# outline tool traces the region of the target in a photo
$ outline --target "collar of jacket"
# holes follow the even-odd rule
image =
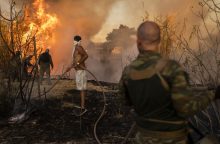
[[[140,53],[139,54],[137,58],[138,59],[147,59],[145,60],[152,59],[156,59],[161,58],[161,56],[158,52],[149,50],[145,50],[147,51],[143,51]]]
[[[142,69],[147,67],[154,63],[156,63],[154,62],[161,58],[161,55],[158,53],[154,51],[142,51],[137,57],[131,64],[131,66],[130,64],[131,68],[138,69]]]

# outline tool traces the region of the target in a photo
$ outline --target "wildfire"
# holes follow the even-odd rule
[[[58,23],[58,19],[56,15],[52,15],[52,14],[46,12],[45,9],[47,5],[45,4],[44,0],[35,0],[33,4],[27,8],[26,13],[27,26],[28,28],[27,32],[24,34],[23,39],[25,41],[29,38],[35,34],[36,34],[37,44],[37,48],[43,49],[43,50],[49,47],[53,42],[54,34],[53,32],[56,27]]]
[[[113,47],[112,54],[116,55],[121,54],[122,48],[123,47],[115,47],[114,49]]]

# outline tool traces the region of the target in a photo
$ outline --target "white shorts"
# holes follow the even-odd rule
[[[84,70],[77,70],[76,73],[76,86],[77,90],[86,90],[87,88],[87,80],[86,71]]]

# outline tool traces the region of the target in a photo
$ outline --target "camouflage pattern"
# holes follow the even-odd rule
[[[198,96],[194,96],[195,94],[189,87],[188,75],[186,73],[183,69],[176,61],[172,60],[168,60],[167,64],[160,73],[163,77],[167,77],[171,80],[170,82],[172,85],[171,93],[172,93],[171,97],[172,97],[173,104],[178,114],[185,117],[186,116],[192,115],[196,112],[200,110],[205,109],[210,102],[212,101],[214,97],[214,93],[206,91]],[[161,58],[160,54],[151,51],[143,54],[139,54],[139,56],[129,65],[124,69],[119,83],[119,91],[121,98],[122,102],[127,101],[125,100],[126,96],[125,87],[126,80],[130,78],[129,73],[130,69],[134,68],[140,70],[147,68],[145,67],[151,65],[151,61],[154,60],[159,61]]]
[[[144,79],[149,77],[150,74],[153,75],[150,71],[154,71],[153,70],[160,61],[164,62],[164,65],[161,65],[159,72],[160,77],[162,86],[169,91],[171,97],[171,101],[173,109],[175,110],[177,115],[181,117],[183,121],[189,116],[195,114],[196,112],[206,108],[209,103],[214,99],[214,93],[210,92],[205,91],[205,92],[199,94],[199,96],[195,96],[195,92],[191,89],[189,87],[188,75],[186,73],[183,69],[177,62],[173,60],[163,59],[159,53],[151,51],[146,51],[139,54],[137,58],[128,65],[123,71],[119,84],[119,92],[121,100],[121,103],[125,103],[131,104],[130,100],[128,97],[128,92],[126,89],[126,84],[128,83],[129,79],[142,78]],[[156,138],[142,137],[140,133],[137,133],[139,138],[138,139],[139,143],[153,143],[162,144],[166,142],[164,139]],[[179,143],[175,139],[171,140],[167,139],[167,143]],[[179,142],[181,144],[185,142],[180,140]],[[137,71],[136,74],[132,72],[133,70]],[[140,72],[138,76],[138,71]],[[157,128],[160,129],[160,127]],[[139,113],[141,112],[136,112]]]

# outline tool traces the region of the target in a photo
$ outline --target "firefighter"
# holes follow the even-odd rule
[[[49,85],[53,84],[51,82],[50,76],[51,69],[52,67],[52,70],[54,66],[53,63],[52,58],[49,52],[49,49],[46,49],[44,53],[43,53],[39,56],[39,60],[38,63],[40,67],[40,83],[42,84],[44,73],[46,73],[47,77],[48,86]],[[50,67],[51,65],[51,68]]]

